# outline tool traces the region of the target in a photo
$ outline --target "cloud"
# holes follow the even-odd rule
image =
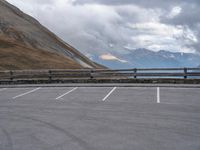
[[[109,54],[104,54],[99,56],[100,59],[108,61],[118,61],[122,63],[126,63],[129,61],[123,60],[121,59],[116,57],[116,56],[113,55],[108,53]]]
[[[144,48],[155,50],[153,51],[158,51],[162,49],[167,50],[180,52],[195,52],[194,48],[187,49],[187,51],[186,51],[186,47],[192,47],[192,45],[197,44],[198,40],[194,32],[187,27],[183,26],[176,26],[168,25],[157,22],[146,22],[148,23],[143,23],[129,24],[129,27],[136,31],[137,32],[133,37],[132,35],[132,40],[134,44],[131,49],[137,48],[141,48],[141,46],[146,47]],[[129,44],[128,46],[130,50],[131,48],[131,44]]]
[[[199,6],[200,8],[200,4],[190,3],[182,3],[184,4],[180,4],[180,6],[173,7],[169,15],[169,16],[172,15],[172,17],[165,16],[165,15],[161,17],[161,22],[168,24],[179,25],[187,25],[191,27],[192,27],[196,24],[200,22],[200,16],[199,18],[200,11]]]
[[[68,43],[72,45],[88,56],[92,54],[98,56],[109,53],[116,55],[127,53],[126,49],[133,50],[137,48],[145,48],[157,51],[161,49],[184,52],[200,52],[200,48],[199,44],[200,38],[200,9],[198,9],[200,5],[200,0],[189,0],[191,1],[183,0],[164,1],[156,0],[142,0],[138,1],[134,0],[27,0],[7,0],[34,17]]]
[[[167,17],[172,19],[173,18],[177,16],[182,12],[182,8],[178,6],[174,7],[173,7],[171,11]]]
[[[112,5],[136,5],[145,8],[167,8],[176,6],[180,4],[189,4],[200,5],[200,1],[198,0],[192,0],[188,1],[188,0],[156,0],[77,0],[73,2],[76,4],[82,5],[85,4],[97,4]]]

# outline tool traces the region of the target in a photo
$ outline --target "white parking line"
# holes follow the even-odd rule
[[[25,93],[18,95],[12,98],[15,99],[19,97],[22,97],[23,96],[34,92],[42,88],[40,87],[35,89],[34,89]]]
[[[157,103],[160,103],[160,89],[161,88],[157,87]]]
[[[3,91],[7,89],[8,88],[4,88],[0,89],[0,91]]]
[[[66,95],[76,90],[77,89],[79,88],[77,87],[74,88],[66,93],[65,93],[62,95],[56,98],[56,100],[60,99]]]
[[[103,101],[105,101],[117,88],[118,87],[114,87],[102,100]]]

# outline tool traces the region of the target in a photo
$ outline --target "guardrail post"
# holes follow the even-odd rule
[[[13,71],[10,71],[10,80],[13,81]]]
[[[135,67],[134,71],[134,75],[135,73],[134,77],[136,80],[137,77],[136,72],[137,74],[137,69]]]
[[[48,73],[49,79],[50,82],[52,79],[52,71],[50,70],[48,71],[49,75]]]
[[[187,68],[184,68],[184,75],[185,73],[184,78],[185,79],[187,79]]]
[[[95,77],[93,75],[94,71],[92,68],[90,71],[90,79],[93,79]]]

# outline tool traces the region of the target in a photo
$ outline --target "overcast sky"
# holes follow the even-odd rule
[[[200,0],[7,0],[11,3],[15,5],[25,12],[34,17],[64,40],[75,47],[88,56],[94,54],[101,55],[107,53],[115,54],[118,53],[126,53],[137,48],[147,48],[155,51],[162,50],[166,50],[180,52],[200,52],[200,47],[199,43],[200,39]]]

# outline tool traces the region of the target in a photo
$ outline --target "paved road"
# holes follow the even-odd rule
[[[200,150],[200,89],[191,87],[190,88],[170,87],[112,87],[39,87],[17,88],[0,88],[0,150],[134,150]]]

